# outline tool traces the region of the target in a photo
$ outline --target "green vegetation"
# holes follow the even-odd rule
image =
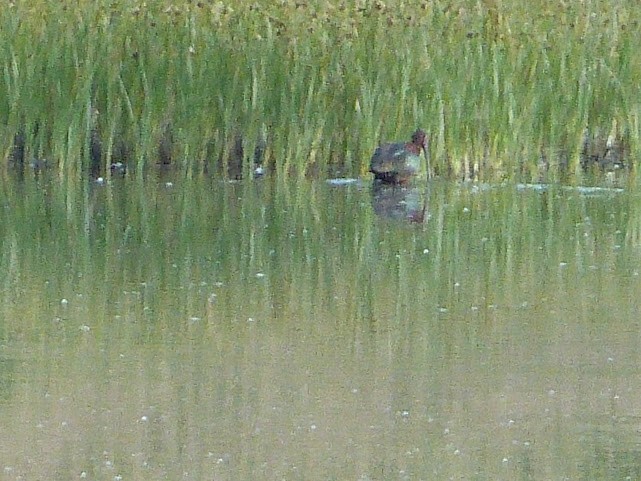
[[[630,168],[641,152],[641,53],[641,11],[633,0],[565,2],[547,1],[364,1],[347,2],[312,0],[201,2],[65,1],[11,2],[0,11],[0,66],[3,72],[0,93],[0,144],[3,158],[15,161],[47,158],[63,178],[78,179],[83,171],[105,172],[111,162],[122,161],[139,174],[158,162],[173,164],[188,177],[207,171],[236,176],[251,169],[256,145],[262,146],[270,170],[297,178],[318,174],[365,174],[370,154],[380,139],[405,138],[419,125],[431,135],[431,163],[436,173],[491,178],[555,179],[580,172],[580,163],[626,163]]]

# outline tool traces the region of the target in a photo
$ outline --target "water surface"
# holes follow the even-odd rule
[[[639,198],[627,192],[435,183],[417,190],[383,197],[395,209],[384,209],[369,183],[334,185],[315,181],[296,185],[270,180],[230,184],[210,180],[117,180],[105,185],[84,184],[71,192],[50,179],[5,183],[0,189],[0,265],[3,274],[0,295],[0,468],[5,479],[372,480],[407,479],[641,479],[640,258]],[[407,211],[421,210],[422,222]]]

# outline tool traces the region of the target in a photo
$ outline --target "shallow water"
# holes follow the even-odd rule
[[[4,479],[313,479],[641,479],[640,238],[638,196],[619,191],[587,193],[550,186],[544,190],[506,185],[489,188],[441,183],[383,196],[390,209],[377,204],[382,196],[366,183],[349,184],[260,182],[227,184],[203,180],[121,181],[99,186],[86,184],[72,194],[46,179],[2,186],[0,230],[2,281],[0,292],[0,467]],[[421,210],[422,221],[405,213]]]

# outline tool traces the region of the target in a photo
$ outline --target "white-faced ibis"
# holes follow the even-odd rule
[[[422,130],[418,128],[413,134],[410,142],[404,143],[389,143],[381,145],[375,150],[370,163],[370,170],[374,175],[375,179],[384,183],[393,184],[405,184],[418,175],[420,171],[421,163],[420,155],[422,150],[427,160],[427,134]]]

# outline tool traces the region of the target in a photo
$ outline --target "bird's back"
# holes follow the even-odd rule
[[[376,174],[392,173],[404,170],[407,156],[407,152],[404,143],[391,143],[379,146],[375,151],[371,159],[370,166],[370,171]]]

